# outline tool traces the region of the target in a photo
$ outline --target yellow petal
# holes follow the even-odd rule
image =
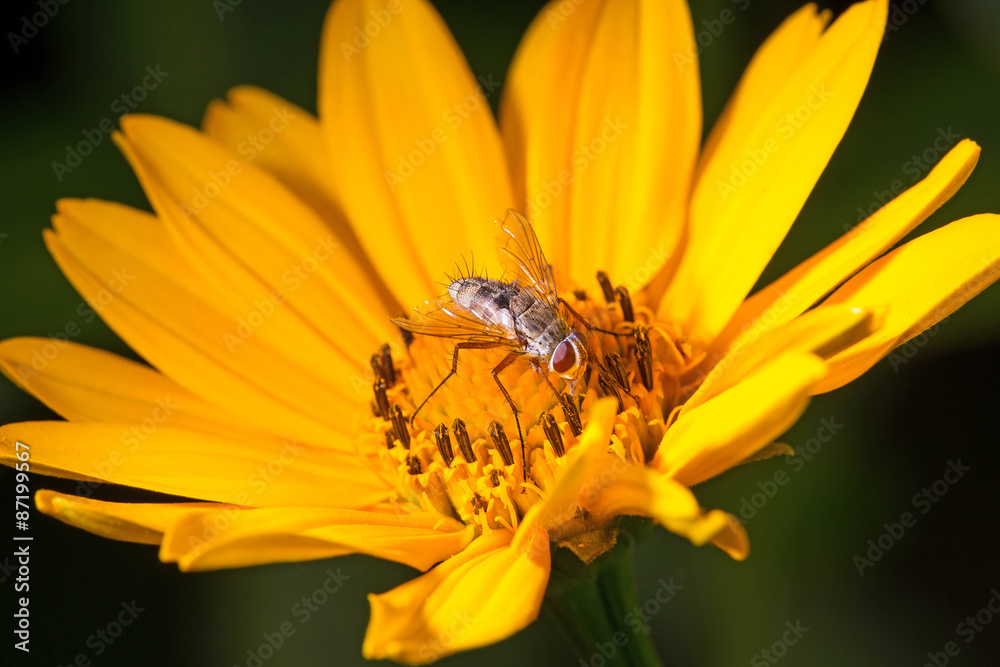
[[[336,238],[358,262],[372,284],[379,285],[388,311],[397,313],[403,309],[389,294],[342,211],[330,175],[329,154],[317,119],[307,111],[265,90],[251,86],[239,86],[228,91],[226,101],[214,100],[207,109],[202,124],[205,133],[234,153],[246,163],[255,163],[272,174],[314,210],[333,231]]]
[[[586,427],[581,435],[579,444],[566,455],[569,459],[551,488],[546,489],[547,494],[545,498],[531,507],[520,524],[515,541],[515,546],[519,546],[532,539],[538,528],[548,531],[557,530],[557,526],[571,519],[577,515],[581,492],[595,475],[599,475],[603,468],[601,455],[607,452],[618,403],[615,399],[607,397],[597,401],[590,409]]]
[[[596,270],[608,270],[614,279],[636,290],[674,253],[683,228],[687,199],[701,135],[701,115],[697,55],[689,11],[684,0],[643,0],[575,3],[570,14],[561,0],[554,0],[538,15],[521,44],[508,76],[501,116],[518,205],[528,214],[552,263],[567,271],[578,284],[592,287]]]
[[[668,476],[688,486],[704,481],[736,465],[762,448],[791,426],[805,408],[811,388],[826,373],[826,365],[814,355],[790,352],[780,356],[735,386],[684,414],[669,428],[660,444],[652,466]]]
[[[254,301],[279,293],[282,307],[267,315],[267,328],[284,328],[284,334],[302,358],[336,349],[349,358],[368,354],[397,333],[386,319],[395,313],[387,310],[364,268],[315,213],[274,178],[253,164],[245,164],[232,153],[192,128],[163,118],[134,114],[122,119],[123,135],[114,135],[138,175],[152,204],[182,252],[209,284],[252,307]]]
[[[54,224],[58,233],[46,232],[46,244],[62,270],[91,307],[83,313],[85,318],[100,315],[133,349],[181,386],[239,416],[249,424],[315,443],[352,451],[344,436],[361,395],[358,391],[368,384],[358,369],[349,373],[342,360],[332,359],[330,349],[306,368],[288,356],[289,343],[281,326],[268,319],[255,329],[239,324],[258,311],[252,305],[226,298],[199,279],[155,217],[123,206],[103,202],[62,200]],[[330,377],[339,383],[354,384],[355,389],[331,386]],[[277,313],[283,306],[271,304]],[[329,365],[318,364],[320,357]]]
[[[345,510],[320,507],[289,507],[266,509],[228,507],[190,514],[166,531],[159,557],[166,562],[177,562],[181,570],[188,571],[238,567],[275,562],[295,562],[355,553],[361,553],[427,570],[435,564],[462,551],[474,538],[474,528],[434,513],[407,513],[398,506],[385,505],[369,510]]]
[[[687,337],[698,346],[707,346],[723,328],[752,287],[799,212],[847,128],[865,88],[883,35],[888,0],[874,0],[853,5],[817,40],[813,35],[823,19],[793,16],[778,31],[769,46],[783,45],[782,53],[764,46],[749,67],[740,91],[701,164],[692,197],[688,246],[658,310],[662,318],[685,323]],[[784,57],[795,65],[781,64],[773,66]],[[780,72],[779,85],[769,78]]]
[[[816,394],[837,388],[858,377],[893,349],[938,323],[1000,277],[1000,215],[984,214],[961,219],[909,242],[869,266],[831,295],[823,304],[843,304],[855,307],[888,306],[888,311],[882,327],[869,336],[831,358],[829,375],[813,389]]]
[[[814,309],[770,331],[747,330],[721,360],[710,367],[696,392],[684,404],[682,413],[692,409],[732,387],[782,353],[793,351],[816,354],[821,357],[831,356],[872,333],[877,327],[879,320],[872,311],[846,306],[831,306]]]
[[[534,621],[540,610],[550,571],[549,538],[543,531],[536,531],[523,549],[510,546],[510,532],[494,531],[476,539],[461,553],[449,559],[427,573],[382,595],[370,595],[371,618],[363,645],[363,655],[370,660],[386,658],[409,664],[430,662],[456,652],[490,644],[510,636]]]
[[[0,342],[0,370],[20,387],[38,398],[50,408],[68,420],[86,422],[113,422],[137,425],[143,430],[150,430],[162,425],[226,437],[249,431],[238,417],[201,399],[152,368],[111,353],[70,342],[47,338],[25,338],[10,339]]]
[[[102,501],[54,492],[49,490],[41,490],[35,495],[36,506],[42,512],[70,525],[110,539],[148,544],[160,544],[164,533],[181,518],[191,513],[218,507],[215,503],[118,503]]]
[[[380,0],[341,0],[333,4],[324,27],[320,65],[319,114],[331,159],[331,182],[366,250],[400,302],[412,306],[440,293],[439,281],[461,256],[493,257],[494,221],[513,203],[501,140],[488,103],[457,46],[437,12],[425,0],[402,0],[389,6]],[[379,33],[371,38],[364,33],[369,25]]]
[[[331,452],[291,441],[270,440],[238,441],[164,427],[145,432],[130,424],[83,424],[64,422],[22,422],[0,427],[0,464],[12,466],[16,460],[17,442],[30,446],[31,470],[37,473],[83,480],[98,480],[191,498],[259,507],[304,505],[346,508],[364,507],[385,499],[391,492],[378,477],[347,457],[337,457]]]
[[[747,331],[760,333],[790,320],[807,309],[864,266],[890,248],[952,197],[967,179],[978,161],[980,147],[968,138],[955,146],[924,179],[898,196],[840,238],[749,298],[742,304],[713,347],[725,348]]]
[[[719,540],[729,554],[740,561],[747,556],[749,547],[745,534],[738,522],[731,522],[725,512],[717,510],[706,512],[700,508],[696,499],[687,487],[667,477],[637,466],[629,466],[617,473],[613,482],[586,503],[584,508],[589,512],[595,523],[609,520],[618,515],[625,514],[651,517],[669,530],[687,538],[698,547],[712,540]]]

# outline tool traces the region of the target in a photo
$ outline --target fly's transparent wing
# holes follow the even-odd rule
[[[426,302],[424,308],[416,310],[407,317],[393,318],[392,322],[404,330],[417,334],[480,343],[488,343],[514,350],[518,348],[518,343],[505,328],[486,322],[465,311],[449,299],[443,299],[437,302]]]
[[[547,302],[554,308],[558,308],[558,298],[551,269],[545,258],[536,236],[528,220],[514,209],[508,209],[496,238],[497,256],[506,273],[517,279],[522,286],[534,292],[537,297]]]

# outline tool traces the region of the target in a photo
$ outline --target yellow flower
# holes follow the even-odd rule
[[[849,383],[894,348],[947,316],[998,277],[999,221],[993,214],[965,218],[886,252],[950,197],[971,173],[980,149],[963,140],[920,182],[791,272],[747,298],[843,136],[867,83],[885,25],[887,0],[857,3],[836,20],[810,5],[790,16],[756,53],[728,106],[703,147],[696,47],[689,12],[683,0],[551,3],[529,29],[505,85],[498,130],[485,97],[494,82],[478,85],[437,13],[423,0],[337,0],[326,21],[320,65],[319,118],[260,89],[238,88],[209,107],[201,132],[161,118],[130,114],[115,138],[141,181],[156,214],[96,200],[62,200],[45,239],[60,268],[93,308],[150,366],[68,342],[23,337],[0,343],[2,371],[68,421],[11,424],[0,429],[2,463],[14,465],[18,440],[31,447],[31,471],[80,480],[80,496],[40,491],[36,505],[59,520],[111,538],[159,545],[161,559],[195,571],[365,552],[428,572],[391,592],[374,596],[364,655],[417,663],[500,640],[536,619],[549,582],[553,542],[589,562],[614,544],[620,514],[649,517],[697,544],[712,542],[737,559],[748,555],[742,526],[725,512],[701,510],[689,487],[743,462],[790,451],[773,441],[794,422],[811,396]],[[419,336],[405,343],[391,320],[437,294],[446,271],[462,254],[490,252],[495,219],[511,206],[528,214],[568,303],[594,325],[619,336],[583,329],[593,358],[581,405],[559,398],[523,359],[499,375],[521,412],[526,462],[510,408],[489,376],[501,353],[466,350],[458,373],[409,424],[414,410],[450,368],[453,341]],[[199,500],[185,503],[129,504],[89,500],[91,485],[101,480]],[[594,276],[600,269],[630,289],[601,294]]]

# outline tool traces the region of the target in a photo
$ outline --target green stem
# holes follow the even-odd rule
[[[544,605],[556,621],[582,667],[615,667],[619,666],[660,667],[662,663],[650,638],[643,627],[636,631],[635,624],[625,623],[630,613],[639,606],[633,581],[632,553],[634,542],[649,532],[650,522],[625,517],[618,525],[618,540],[615,546],[587,565],[566,548],[553,548],[552,573]]]

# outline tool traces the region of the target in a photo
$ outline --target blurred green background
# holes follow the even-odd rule
[[[802,450],[827,418],[844,425],[831,440],[793,466],[783,459],[739,468],[696,489],[703,504],[736,512],[780,471],[789,480],[748,522],[754,552],[745,563],[734,563],[716,549],[699,549],[659,529],[637,549],[638,599],[647,600],[671,577],[684,588],[648,621],[668,665],[715,666],[771,664],[759,652],[781,639],[787,621],[810,629],[779,661],[785,665],[923,665],[952,640],[961,650],[948,664],[967,666],[1000,664],[1000,616],[971,636],[958,625],[981,610],[999,585],[996,489],[1000,458],[995,420],[1000,372],[1000,288],[992,288],[961,310],[905,363],[883,363],[849,388],[818,398],[784,440]],[[317,51],[326,2],[109,0],[93,3],[68,2],[17,54],[5,36],[2,60],[0,180],[0,336],[44,335],[61,330],[81,302],[45,251],[41,236],[58,197],[98,197],[146,207],[145,199],[124,160],[107,139],[76,169],[57,180],[50,164],[111,113],[110,104],[157,65],[170,74],[136,109],[197,124],[208,101],[237,84],[258,84],[314,110]],[[366,593],[384,591],[412,577],[409,568],[363,557],[185,576],[157,560],[154,548],[103,540],[34,515],[31,664],[69,665],[82,652],[96,665],[248,665],[248,652],[292,616],[293,605],[322,585],[328,567],[350,576],[342,588],[264,665],[362,664],[360,648],[368,613]],[[921,232],[973,213],[1000,211],[1000,46],[1000,4],[992,0],[910,0],[897,4],[897,28],[884,43],[865,97],[850,130],[767,274],[771,279],[840,234],[897,179],[908,183],[907,161],[932,147],[940,129],[975,138],[984,154],[968,185],[922,227]],[[737,17],[701,55],[706,124],[710,128],[758,43],[800,3],[795,0],[692,0],[697,31],[729,7]],[[521,36],[541,2],[481,3],[436,1],[476,74],[502,79]],[[577,665],[545,616],[527,630],[498,645],[444,660],[444,665]],[[917,523],[861,577],[854,561],[905,511],[916,512]],[[0,383],[0,422],[52,418],[47,410],[3,379]],[[145,610],[99,657],[87,637],[116,618],[122,602],[134,602]],[[971,469],[924,513],[911,500],[957,460]],[[13,599],[10,545],[0,548],[3,651],[10,651]],[[99,320],[83,326],[77,341],[131,355]],[[22,17],[39,10],[34,1],[6,0],[1,11],[4,34],[20,30]],[[148,498],[103,488],[104,498]],[[3,469],[3,490],[13,495],[11,473]],[[49,486],[70,491],[73,485],[52,481]],[[233,8],[219,19],[219,2]],[[838,12],[848,3],[824,3]]]

